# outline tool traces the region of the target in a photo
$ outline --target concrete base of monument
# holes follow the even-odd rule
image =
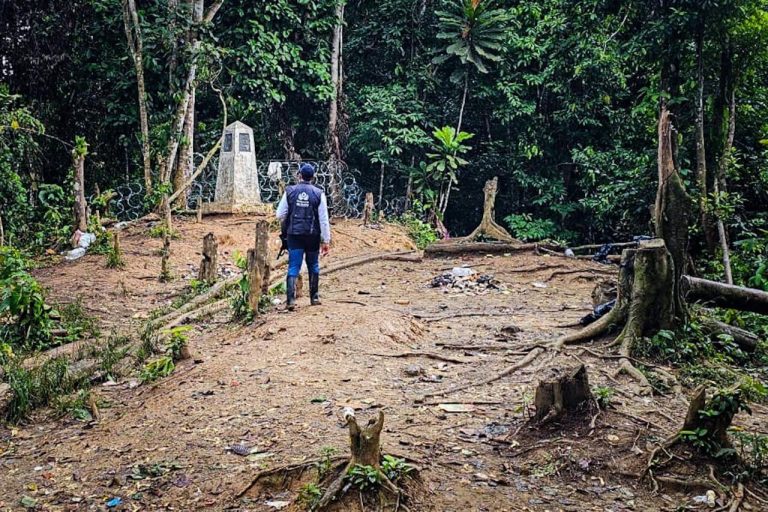
[[[202,212],[204,215],[219,214],[233,214],[237,213],[244,214],[267,215],[272,214],[274,211],[273,205],[261,203],[255,204],[236,204],[211,202],[211,203],[202,203]]]

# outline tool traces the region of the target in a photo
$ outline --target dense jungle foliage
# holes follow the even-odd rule
[[[732,250],[735,282],[767,288],[766,242],[768,191],[768,13],[764,0],[663,0],[659,1],[551,0],[311,0],[256,2],[244,0],[76,0],[64,3],[47,0],[2,0],[0,6],[0,206],[5,243],[36,252],[64,244],[70,234],[71,150],[78,135],[87,140],[86,187],[89,196],[127,182],[155,181],[155,194],[147,197],[148,207],[181,181],[174,176],[192,157],[181,155],[191,142],[195,154],[207,153],[219,137],[225,104],[228,122],[238,119],[255,128],[258,159],[341,159],[359,174],[359,182],[378,196],[381,179],[385,199],[407,196],[416,218],[435,211],[453,235],[469,233],[481,216],[482,183],[496,175],[500,180],[497,215],[521,240],[552,239],[568,242],[621,240],[649,232],[650,210],[656,190],[656,127],[660,97],[666,97],[678,130],[678,161],[698,218],[692,251],[704,272],[719,275],[718,245],[711,234],[715,219],[723,221]],[[147,116],[147,155],[142,155],[141,113],[137,99],[137,68],[141,68]],[[178,171],[163,177],[172,143],[180,144]],[[178,114],[187,103],[194,116],[190,128],[177,135]],[[339,122],[328,124],[332,109]],[[699,161],[708,168],[702,178]]]

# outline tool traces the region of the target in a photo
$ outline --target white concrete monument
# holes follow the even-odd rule
[[[214,202],[202,205],[206,213],[227,213],[246,212],[258,213],[268,211],[268,205],[264,205],[261,200],[255,152],[253,131],[249,126],[237,121],[225,128],[223,144],[220,151]]]

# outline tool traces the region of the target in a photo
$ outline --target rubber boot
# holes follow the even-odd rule
[[[322,305],[319,296],[319,274],[311,273],[309,275],[309,281],[310,295],[311,305]]]
[[[286,303],[288,311],[294,311],[296,307],[295,298],[296,285],[297,277],[287,277],[286,282],[286,291],[287,299]]]

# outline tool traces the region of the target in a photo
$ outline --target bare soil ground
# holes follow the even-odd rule
[[[225,313],[195,325],[189,341],[194,359],[181,363],[170,377],[139,388],[131,377],[95,390],[104,405],[100,421],[92,423],[50,418],[42,410],[30,424],[0,428],[0,509],[17,510],[23,495],[37,498],[40,510],[104,510],[107,499],[121,497],[124,510],[276,510],[273,503],[296,498],[295,485],[284,490],[256,487],[242,498],[236,497],[260,470],[316,458],[326,445],[348,454],[348,434],[338,413],[345,406],[353,407],[361,419],[384,411],[383,451],[411,459],[419,468],[420,487],[407,506],[411,511],[602,511],[695,509],[694,497],[707,489],[663,487],[655,493],[649,481],[622,475],[643,469],[653,447],[681,426],[685,412],[685,401],[670,395],[640,396],[632,379],[614,376],[616,361],[595,356],[605,341],[556,353],[546,352],[533,364],[495,382],[442,397],[423,395],[487,378],[520,360],[531,346],[551,339],[592,309],[590,294],[597,280],[615,275],[616,268],[562,258],[520,254],[507,256],[426,260],[421,263],[375,262],[341,271],[321,279],[322,306],[310,307],[305,294],[296,313],[275,310],[250,325],[234,324]],[[158,283],[160,241],[146,237],[147,225],[133,227],[123,238],[128,266],[124,271],[105,270],[101,255],[40,270],[36,275],[62,300],[82,295],[87,308],[99,316],[106,328],[135,329],[151,310],[169,304],[184,288],[184,278],[167,284]],[[593,418],[535,429],[528,425],[534,386],[544,366],[573,364],[586,363],[591,384],[614,387],[613,408]],[[232,253],[252,245],[253,221],[246,218],[212,216],[199,225],[188,219],[176,222],[182,238],[172,244],[174,266],[179,276],[190,275],[199,263],[202,236],[211,230],[219,237],[220,264],[233,270]],[[333,253],[323,265],[357,254],[410,248],[410,242],[395,225],[375,231],[348,221],[336,223]],[[465,264],[502,282],[507,288],[479,293],[451,293],[429,286],[430,280],[453,267]],[[755,431],[765,430],[766,411],[761,408],[751,417],[740,415],[735,423]],[[461,404],[466,412],[446,412],[439,404]],[[243,443],[250,453],[239,455],[228,448]],[[693,466],[689,477],[708,468]]]

